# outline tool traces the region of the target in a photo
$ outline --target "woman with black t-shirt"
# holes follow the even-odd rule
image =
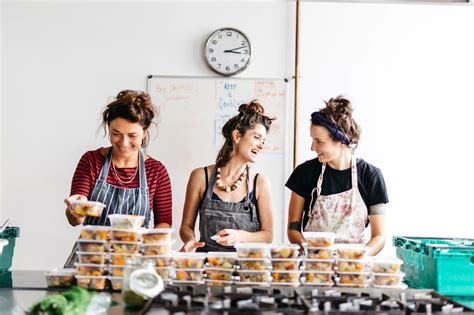
[[[352,117],[352,106],[350,101],[339,96],[326,102],[326,107],[311,114],[310,134],[312,138],[311,150],[316,152],[317,158],[304,162],[295,169],[285,185],[292,191],[289,205],[288,236],[290,242],[300,244],[305,242],[302,231],[314,231],[335,232],[337,243],[363,243],[370,247],[369,255],[375,255],[384,247],[385,241],[384,219],[385,208],[388,198],[384,179],[380,170],[362,159],[355,157],[353,153],[359,141],[360,135],[360,128]],[[370,224],[370,237],[367,228]]]

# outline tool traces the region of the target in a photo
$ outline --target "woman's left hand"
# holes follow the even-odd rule
[[[238,243],[242,242],[242,232],[241,230],[229,229],[224,229],[216,233],[220,238],[215,241],[219,244],[225,246],[232,246]]]

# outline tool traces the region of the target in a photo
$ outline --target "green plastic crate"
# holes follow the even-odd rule
[[[3,248],[3,252],[0,256],[0,273],[4,273],[9,270],[12,265],[12,263],[16,238],[19,237],[19,231],[20,233],[19,227],[7,227],[0,235],[0,239],[7,239],[9,243]]]
[[[394,236],[392,245],[396,246],[396,253],[397,257],[403,260],[402,270],[405,272],[405,280],[410,287],[417,288],[428,288],[433,289],[443,295],[460,296],[474,296],[474,239],[434,238],[408,237]]]

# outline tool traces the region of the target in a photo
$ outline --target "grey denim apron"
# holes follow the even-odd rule
[[[106,207],[103,211],[101,217],[93,217],[87,216],[84,221],[83,225],[101,225],[110,226],[110,221],[107,215],[114,214],[121,214],[140,215],[145,216],[144,226],[148,227],[150,221],[149,190],[147,186],[147,182],[145,170],[143,153],[139,149],[139,179],[140,185],[136,188],[119,188],[111,185],[106,182],[107,176],[110,168],[112,148],[106,157],[98,179],[92,192],[90,200],[104,203]],[[78,248],[78,244],[76,243],[64,266],[66,268],[73,268],[74,264],[77,260],[76,252]]]
[[[243,202],[229,202],[212,199],[213,190],[216,178],[216,172],[217,168],[215,166],[199,212],[200,219],[199,223],[200,237],[200,242],[205,242],[205,246],[196,250],[197,252],[220,251],[234,251],[235,249],[231,246],[222,246],[210,238],[219,231],[225,229],[231,229],[244,230],[250,232],[255,232],[260,231],[261,227],[258,218],[256,205],[250,200],[249,183],[249,170],[247,165],[247,176],[246,180],[247,192],[246,196]]]

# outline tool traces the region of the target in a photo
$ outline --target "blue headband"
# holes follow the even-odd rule
[[[342,143],[347,145],[351,144],[351,142],[349,138],[345,133],[340,130],[338,126],[327,119],[324,115],[319,112],[313,112],[311,115],[311,121],[313,125],[319,125],[323,126],[328,129],[328,131],[332,134],[334,138]]]

